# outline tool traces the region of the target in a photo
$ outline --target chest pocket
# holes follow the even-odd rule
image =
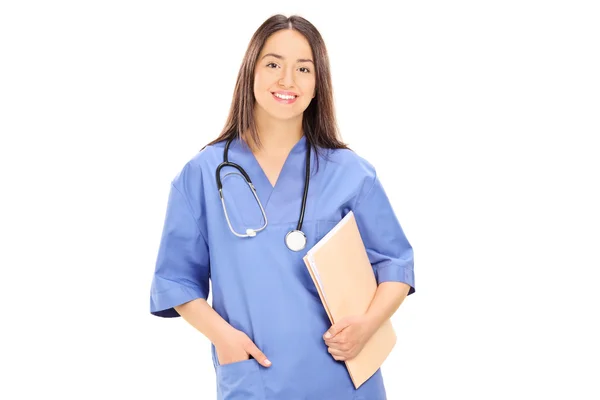
[[[318,220],[317,222],[316,237],[316,241],[315,243],[322,239],[325,236],[339,223],[339,221],[325,220]]]

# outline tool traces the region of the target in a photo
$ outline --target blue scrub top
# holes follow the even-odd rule
[[[243,141],[235,139],[229,148],[229,160],[243,167],[254,184],[267,216],[268,226],[252,238],[238,238],[231,232],[225,218],[215,179],[215,170],[223,160],[224,141],[206,147],[185,164],[171,184],[165,220],[151,287],[150,312],[158,317],[179,317],[173,307],[198,298],[208,299],[209,279],[212,284],[212,308],[235,328],[245,332],[272,362],[271,368],[264,368],[254,359],[219,366],[213,344],[211,348],[217,379],[217,399],[222,400],[250,399],[263,400],[327,399],[378,400],[387,398],[380,370],[358,389],[354,388],[344,363],[333,359],[322,338],[331,325],[312,280],[302,259],[308,250],[352,209],[378,282],[391,281],[404,282],[411,286],[409,295],[415,292],[413,252],[372,165],[353,151],[344,149],[323,149],[320,156],[311,150],[311,177],[302,229],[308,240],[306,248],[300,252],[289,251],[284,242],[285,235],[296,228],[304,189],[306,137],[302,136],[292,149],[273,187],[251,151]],[[245,181],[230,166],[221,170],[225,200],[230,221],[236,232],[243,233],[249,228],[259,228],[264,223],[260,209]]]

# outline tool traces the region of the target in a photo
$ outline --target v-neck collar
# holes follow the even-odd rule
[[[289,167],[290,159],[297,154],[301,153],[305,155],[306,147],[306,136],[302,135],[295,145],[291,149],[286,158],[279,173],[275,185],[272,185],[262,167],[246,142],[242,140],[238,137],[234,139],[231,147],[236,147],[243,154],[243,158],[247,160],[253,171],[257,171],[258,176],[249,176],[255,187],[260,200],[266,210],[272,195],[281,185],[282,178],[285,179],[285,174]]]

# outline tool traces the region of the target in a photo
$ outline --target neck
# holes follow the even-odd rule
[[[288,153],[293,147],[303,137],[302,120],[302,114],[296,118],[285,120],[281,120],[270,117],[260,107],[256,107],[255,112],[255,118],[258,134],[261,144],[261,148],[257,148],[251,140],[246,140],[253,152],[270,153]]]

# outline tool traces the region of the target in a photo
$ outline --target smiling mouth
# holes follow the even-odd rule
[[[294,103],[298,96],[296,95],[284,95],[276,93],[272,93],[273,98],[280,103],[285,104],[289,104]]]
[[[292,100],[298,97],[297,95],[285,95],[274,92],[272,92],[273,95],[279,99],[284,100]]]

